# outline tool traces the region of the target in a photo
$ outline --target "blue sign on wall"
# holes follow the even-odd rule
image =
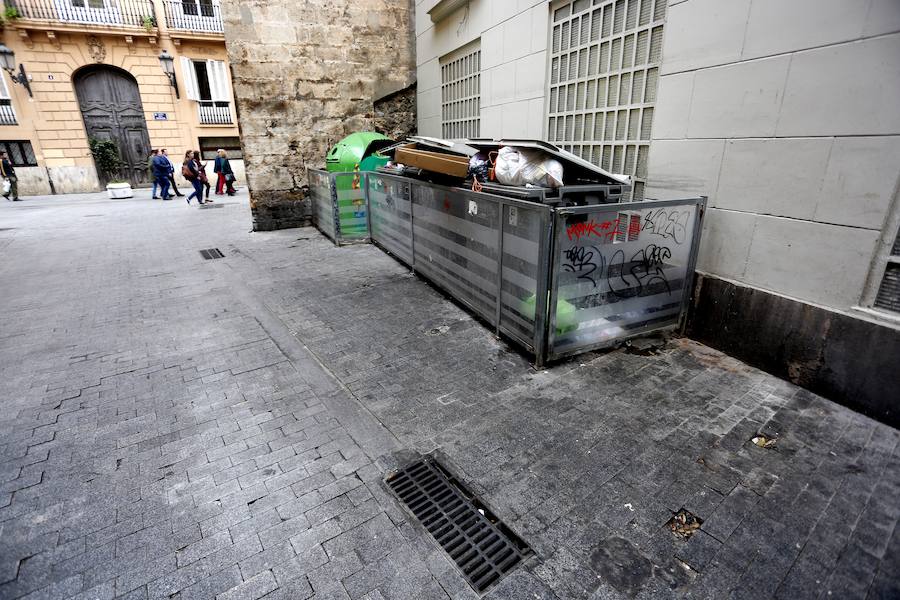
[[[168,116],[167,113],[161,112],[163,113],[157,112],[153,115],[154,120],[164,121],[168,120]]]

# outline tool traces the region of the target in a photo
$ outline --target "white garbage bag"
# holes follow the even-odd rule
[[[496,180],[505,185],[523,186],[530,184],[540,187],[547,187],[554,188],[563,186],[563,165],[558,161],[549,157],[540,150],[514,147],[515,146],[504,146],[499,149],[495,167]]]

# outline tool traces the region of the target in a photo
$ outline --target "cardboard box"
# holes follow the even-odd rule
[[[418,149],[414,143],[395,149],[394,162],[432,172],[458,177],[464,179],[468,173],[469,157]]]

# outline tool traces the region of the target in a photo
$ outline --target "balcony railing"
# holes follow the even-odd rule
[[[200,124],[232,124],[232,119],[230,110],[230,106],[228,102],[199,101],[198,105]]]
[[[54,21],[73,24],[108,26],[124,26],[147,27],[155,26],[154,8],[151,0],[5,0],[5,5],[9,8],[15,8],[20,19],[32,19]]]
[[[169,29],[209,33],[223,33],[223,28],[220,4],[219,0],[163,0],[167,25]]]
[[[17,125],[16,115],[9,99],[0,99],[0,125]]]

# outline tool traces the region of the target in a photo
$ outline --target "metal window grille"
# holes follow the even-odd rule
[[[891,249],[880,285],[874,301],[874,308],[900,313],[900,230]]]
[[[442,117],[442,136],[447,139],[480,137],[480,40],[476,40],[441,59],[441,95]]]
[[[0,141],[0,151],[4,151],[8,153],[9,160],[14,167],[37,166],[37,162],[30,141],[24,140],[10,140],[8,141]]]
[[[642,200],[661,55],[666,0],[577,0],[554,9],[552,22],[547,139],[559,146],[609,171],[634,176],[632,199]]]

